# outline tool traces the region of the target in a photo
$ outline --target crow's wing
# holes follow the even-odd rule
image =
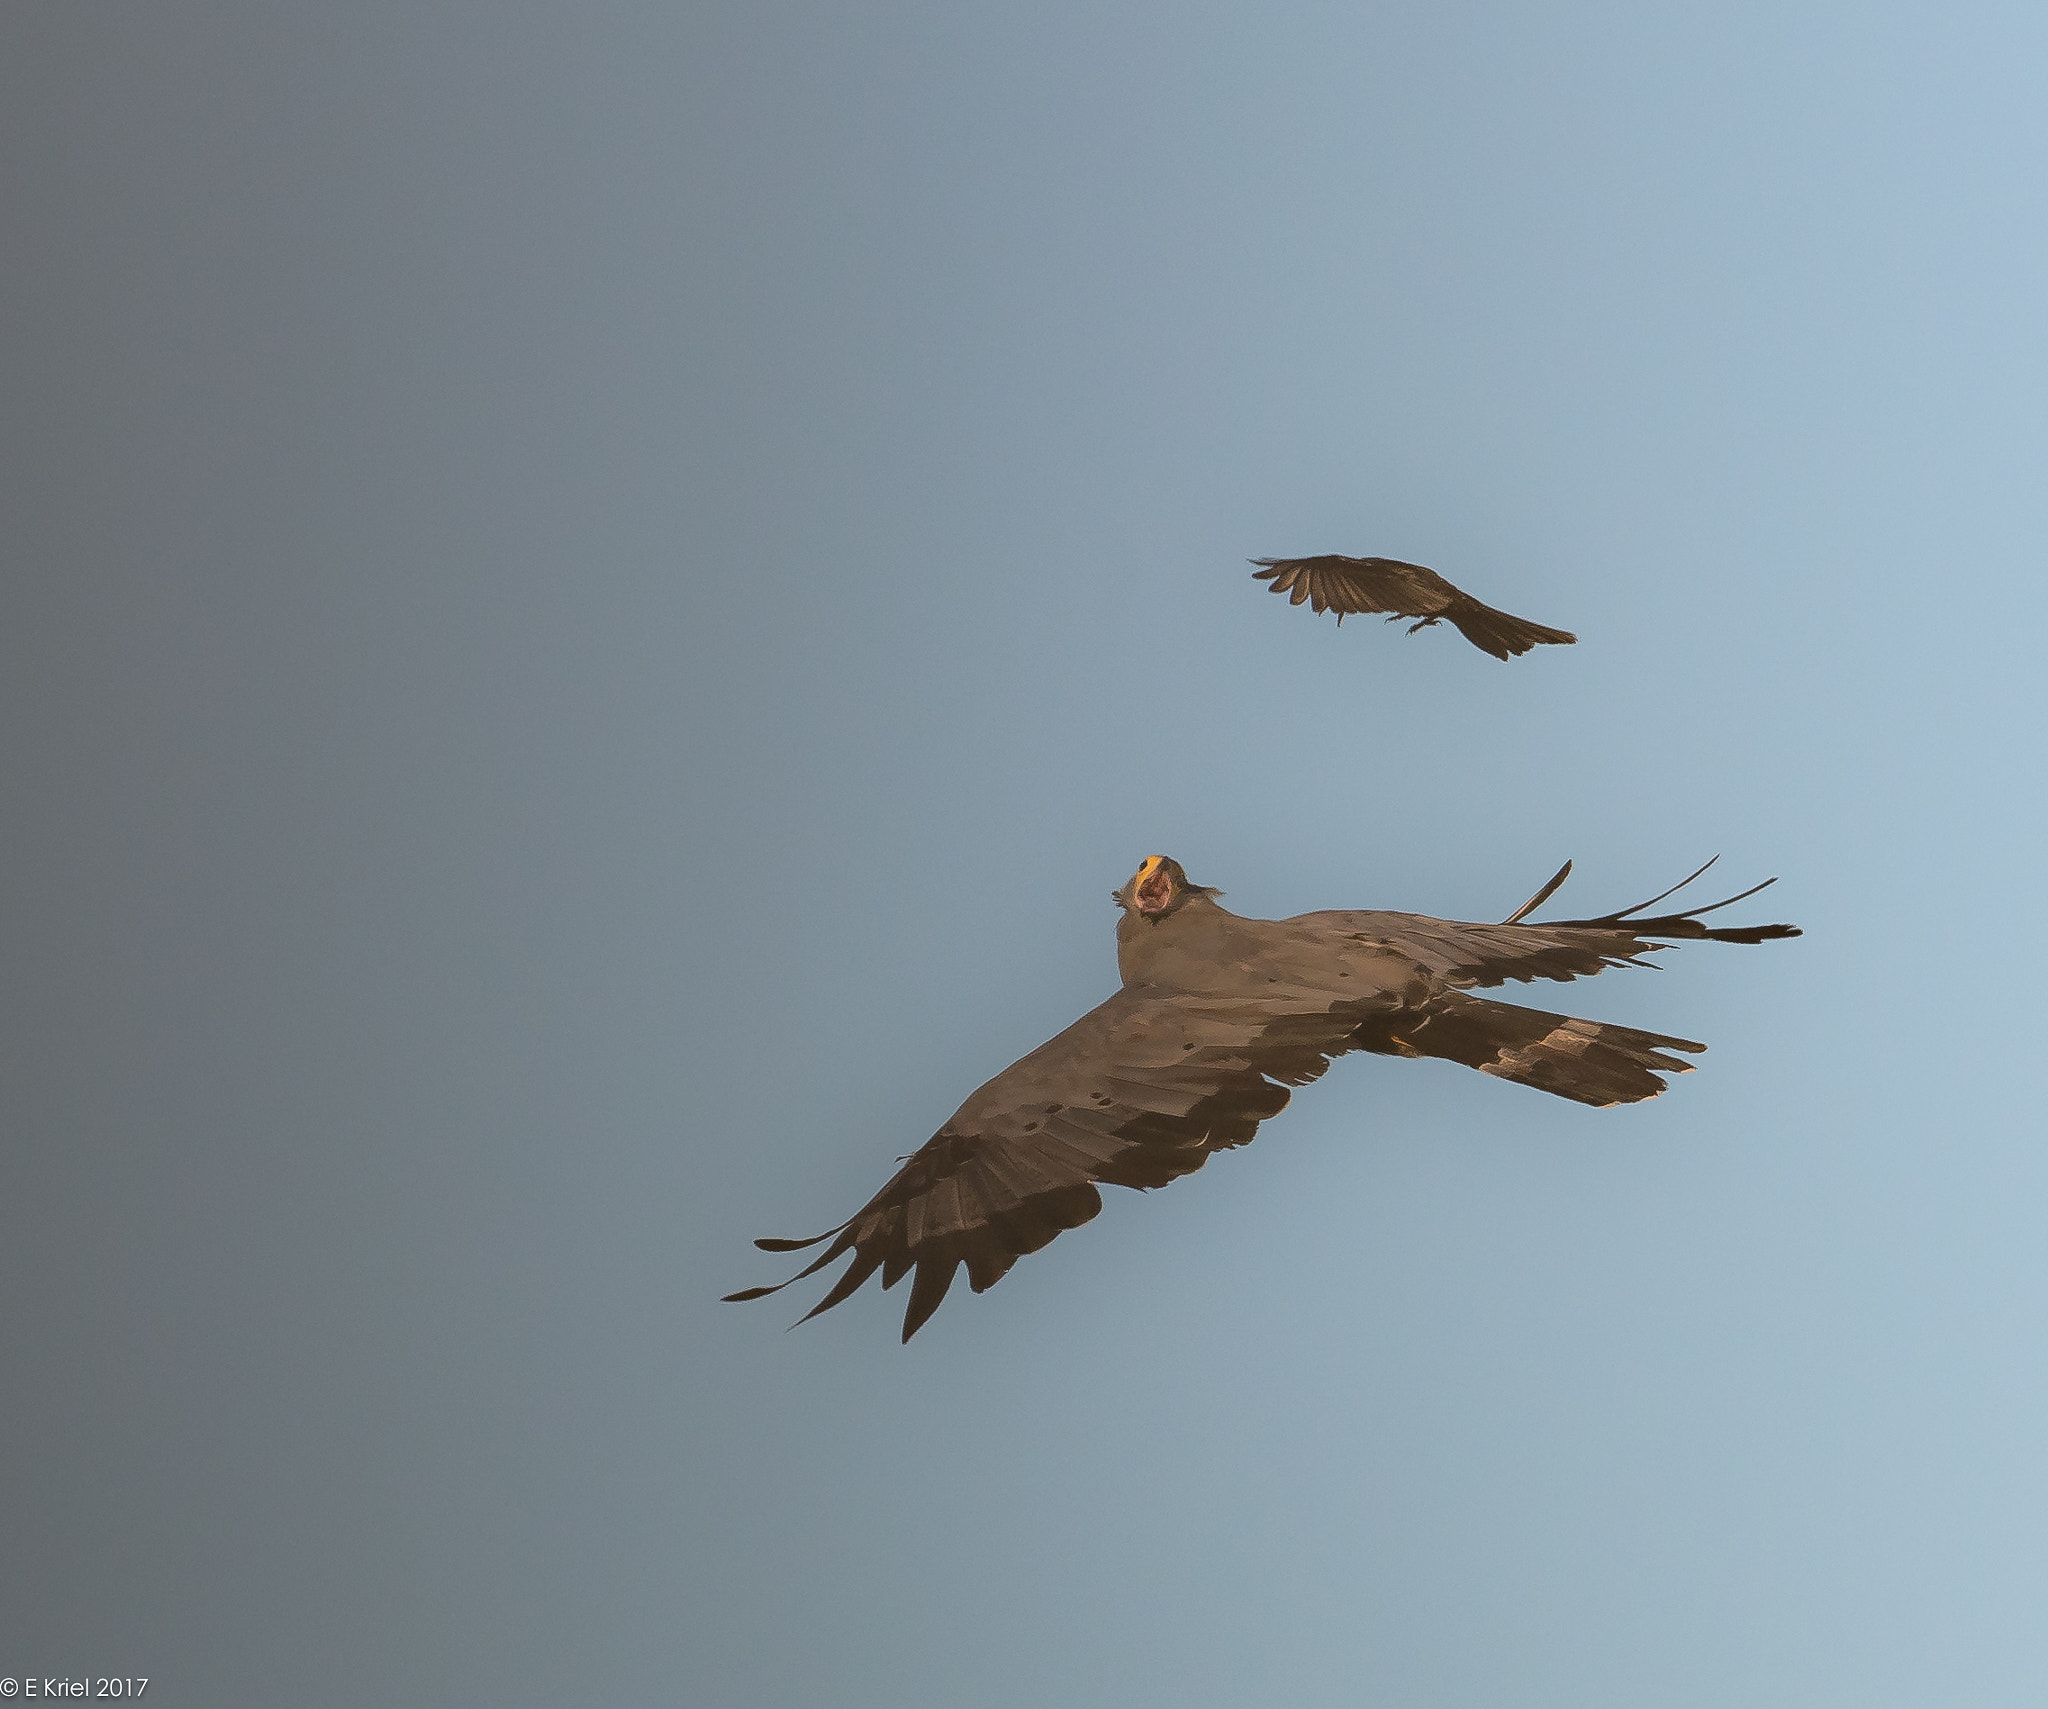
[[[1335,611],[1341,624],[1344,615],[1370,613],[1417,619],[1417,628],[1439,621],[1450,621],[1476,646],[1502,660],[1524,653],[1537,644],[1573,644],[1577,638],[1571,633],[1542,626],[1488,607],[1424,566],[1383,558],[1354,558],[1333,554],[1301,559],[1256,559],[1255,578],[1269,582],[1271,592],[1289,594],[1291,604],[1311,603],[1314,612]]]
[[[768,1251],[792,1251],[830,1238],[832,1244],[792,1282],[851,1252],[852,1262],[808,1317],[838,1305],[880,1269],[885,1289],[916,1269],[902,1330],[906,1342],[940,1304],[962,1262],[977,1293],[997,1282],[1017,1259],[1095,1216],[1102,1206],[1096,1183],[1149,1189],[1199,1168],[1213,1151],[1242,1144],[1289,1100],[1288,1087],[1313,1081],[1347,1048],[1365,1010],[1385,1004],[1333,1004],[1327,994],[1284,989],[1253,999],[1207,999],[1129,986],[979,1089],[852,1219],[810,1241],[758,1240]],[[753,1287],[727,1298],[749,1300],[778,1290]]]
[[[1712,860],[1680,884],[1636,906],[1591,919],[1526,924],[1522,918],[1560,885],[1571,863],[1506,923],[1496,924],[1447,921],[1419,915],[1374,911],[1344,911],[1301,916],[1351,937],[1387,945],[1454,987],[1491,987],[1513,980],[1568,980],[1624,965],[1645,965],[1642,956],[1684,940],[1750,944],[1802,935],[1798,927],[1787,924],[1735,927],[1712,927],[1702,917],[1758,893],[1776,880],[1767,880],[1729,899],[1678,913],[1647,917],[1643,912],[1693,882],[1713,864]]]

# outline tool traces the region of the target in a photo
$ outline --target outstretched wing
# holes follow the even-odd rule
[[[807,1318],[841,1303],[880,1269],[885,1289],[916,1269],[902,1330],[906,1342],[939,1306],[962,1262],[977,1293],[996,1283],[1017,1260],[1098,1214],[1097,1183],[1156,1188],[1200,1167],[1214,1151],[1242,1144],[1289,1100],[1288,1087],[1312,1081],[1347,1048],[1363,1006],[1332,1004],[1326,995],[1293,991],[1241,1002],[1186,997],[1129,986],[979,1089],[855,1217],[811,1241],[759,1240],[764,1250],[791,1251],[830,1239],[831,1245],[792,1282],[851,1252],[853,1261]],[[778,1289],[745,1289],[727,1299],[757,1299]]]
[[[1256,559],[1255,579],[1268,581],[1272,592],[1290,594],[1290,604],[1311,603],[1314,612],[1335,611],[1339,622],[1348,614],[1385,613],[1392,618],[1417,618],[1415,629],[1443,620],[1454,624],[1475,646],[1503,660],[1526,652],[1536,644],[1574,644],[1574,634],[1529,622],[1484,605],[1426,567],[1385,558],[1353,558],[1335,554],[1294,560]]]
[[[1502,924],[1445,921],[1418,915],[1371,911],[1333,912],[1302,917],[1387,946],[1413,959],[1452,987],[1494,987],[1511,980],[1569,980],[1625,965],[1645,965],[1642,956],[1684,940],[1750,944],[1802,935],[1799,928],[1786,923],[1732,928],[1709,925],[1703,917],[1752,896],[1777,880],[1771,879],[1716,903],[1676,913],[1648,917],[1644,912],[1698,879],[1714,862],[1710,861],[1678,885],[1636,906],[1589,919],[1524,924],[1524,917],[1556,890],[1570,869],[1569,862],[1536,896]]]

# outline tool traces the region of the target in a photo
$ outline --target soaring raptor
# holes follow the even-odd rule
[[[1570,863],[1502,924],[1473,924],[1379,911],[1317,912],[1275,922],[1233,915],[1169,857],[1150,856],[1114,898],[1123,911],[1117,927],[1120,991],[979,1089],[856,1215],[811,1240],[759,1239],[757,1246],[780,1253],[832,1241],[795,1281],[850,1253],[852,1261],[807,1318],[842,1302],[879,1270],[885,1289],[915,1270],[902,1331],[906,1342],[939,1306],[962,1262],[976,1293],[994,1285],[1018,1259],[1099,1213],[1098,1183],[1150,1189],[1199,1168],[1214,1151],[1243,1144],[1337,1056],[1353,1050],[1448,1060],[1592,1106],[1632,1103],[1659,1094],[1666,1076],[1692,1067],[1666,1052],[1700,1053],[1705,1045],[1618,1025],[1573,1019],[1470,994],[1505,982],[1588,977],[1684,939],[1746,944],[1800,935],[1791,924],[1712,928],[1702,918],[1765,887],[1682,913],[1643,915],[1700,874],[1638,906],[1591,919],[1535,924],[1526,919],[1564,882]],[[727,1295],[742,1301],[774,1293],[788,1282]]]
[[[1255,559],[1255,579],[1269,581],[1271,593],[1289,593],[1291,604],[1311,603],[1314,612],[1335,611],[1339,625],[1348,614],[1387,613],[1389,622],[1414,617],[1409,633],[1448,620],[1474,645],[1502,660],[1528,652],[1536,644],[1575,644],[1577,636],[1512,616],[1483,604],[1426,567],[1386,558],[1353,558],[1335,554],[1299,559]]]

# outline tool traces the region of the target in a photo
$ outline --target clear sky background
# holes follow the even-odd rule
[[[1615,1706],[2037,1704],[2048,1694],[2048,1139],[2040,1111],[2048,250],[2048,22],[2025,5],[150,6],[14,5],[0,22],[1,761],[0,1675],[149,1675],[159,1704]],[[1571,855],[1574,913],[1634,902],[1720,850],[1724,890],[1782,873],[1749,916],[1801,922],[1797,943],[1690,950],[1534,1001],[1710,1040],[1701,1068],[1654,1105],[1595,1112],[1445,1065],[1347,1059],[1243,1150],[1159,1195],[1130,1195],[898,1347],[901,1290],[783,1333],[813,1294],[738,1307],[717,1295],[786,1273],[748,1238],[812,1233],[850,1213],[970,1090],[1114,988],[1111,888],[1160,851],[1251,914],[1375,906],[1498,919]],[[1244,559],[1335,550],[1412,557],[1583,642],[1501,665],[1454,636],[1314,621],[1256,588]]]

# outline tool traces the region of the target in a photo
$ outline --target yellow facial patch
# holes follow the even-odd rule
[[[1145,859],[1130,884],[1128,893],[1134,906],[1142,913],[1158,913],[1167,908],[1174,900],[1177,888],[1177,868],[1167,857],[1154,855]]]

